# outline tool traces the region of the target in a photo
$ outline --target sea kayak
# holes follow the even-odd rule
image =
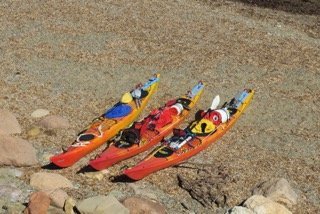
[[[152,95],[156,92],[160,75],[156,74],[143,85],[141,84],[137,85],[133,90],[124,94],[119,102],[100,116],[92,121],[92,122],[85,130],[78,134],[76,139],[71,146],[70,146],[61,153],[53,156],[49,159],[52,163],[60,167],[68,167],[72,165],[83,157],[90,153],[115,136],[120,130],[125,128],[131,124],[139,115],[146,106]]]
[[[206,148],[226,133],[235,123],[250,103],[254,95],[254,91],[249,89],[245,89],[236,96],[229,102],[225,103],[220,109],[216,109],[217,104],[213,104],[207,111],[199,111],[196,120],[191,123],[185,130],[174,130],[174,135],[170,138],[163,141],[161,146],[157,147],[154,151],[138,164],[131,168],[126,169],[123,173],[134,180],[139,180],[154,172],[180,163],[190,158]],[[216,97],[213,102],[214,103],[220,98]]]
[[[157,109],[152,110],[150,114],[141,121],[133,123],[131,127],[122,131],[118,138],[112,141],[110,145],[95,159],[90,161],[89,165],[97,170],[102,170],[116,163],[134,156],[149,149],[158,143],[171,133],[173,129],[179,125],[187,116],[189,112],[195,105],[203,92],[204,84],[200,82],[192,88],[192,90],[181,96],[179,98],[168,101],[165,105]]]

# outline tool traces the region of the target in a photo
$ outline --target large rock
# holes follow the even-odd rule
[[[19,201],[20,197],[22,193],[23,192],[19,189],[13,186],[9,185],[0,185],[0,198],[5,199],[8,201],[12,202],[16,202]]]
[[[149,213],[156,214],[165,214],[166,212],[164,206],[158,203],[154,202],[153,201],[138,197],[129,197],[123,201],[124,206],[129,209],[130,213],[131,214]]]
[[[254,214],[253,211],[245,207],[237,206],[234,207],[226,212],[226,214]]]
[[[264,182],[257,187],[253,190],[253,194],[258,195],[262,195],[274,201],[279,203],[284,204],[289,207],[297,203],[298,196],[296,192],[292,188],[287,180],[283,178],[279,179],[274,179]]]
[[[21,133],[21,128],[15,116],[10,112],[8,110],[0,109],[0,119],[1,117],[0,124],[0,134],[4,135],[7,134],[7,135],[12,134]]]
[[[50,199],[45,192],[35,192],[30,195],[29,204],[28,202],[28,207],[24,210],[24,214],[43,214],[47,213],[47,211],[50,205]]]
[[[48,195],[51,200],[51,205],[55,206],[59,208],[63,208],[66,200],[68,199],[68,194],[64,191],[60,189],[56,189],[52,190],[45,190],[44,192]]]
[[[110,195],[108,196],[98,196],[86,199],[76,204],[77,209],[79,210],[81,214],[105,214],[110,213],[125,214],[129,214],[129,210],[120,203],[117,199]]]
[[[250,209],[255,213],[260,214],[292,214],[287,208],[280,204],[273,201],[272,200],[261,195],[254,195],[247,199],[245,203],[244,202],[244,207],[246,207]]]
[[[62,188],[72,188],[73,186],[71,182],[68,179],[61,175],[60,174],[43,172],[39,172],[31,175],[30,181],[30,185],[40,190],[50,190]]]
[[[60,116],[55,115],[51,115],[43,118],[39,123],[39,125],[46,129],[50,129],[69,128],[70,126],[68,120]]]
[[[32,145],[28,142],[22,139],[17,137],[12,137],[4,135],[0,136],[0,165],[26,166],[30,166],[35,165],[38,163],[36,155],[36,151]]]

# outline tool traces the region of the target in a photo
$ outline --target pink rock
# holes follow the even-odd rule
[[[49,129],[69,128],[70,126],[68,120],[60,116],[54,115],[49,115],[51,116],[47,116],[40,121],[39,124],[41,126],[44,128]]]
[[[0,165],[26,166],[30,166],[35,165],[38,163],[36,155],[36,151],[32,145],[29,142],[17,137],[12,137],[4,135],[0,135]]]
[[[24,210],[24,214],[46,214],[48,209],[50,205],[50,199],[46,193],[42,192],[35,192],[30,195],[29,204],[28,202],[28,207]]]
[[[130,214],[151,213],[149,214],[165,214],[166,212],[164,206],[159,203],[154,202],[150,200],[133,196],[135,197],[130,197],[124,200],[123,202],[124,206],[128,208],[130,210]]]
[[[21,128],[15,116],[10,112],[8,110],[0,109],[0,119],[1,117],[0,124],[0,135],[3,134],[1,135],[8,134],[6,135],[12,134],[21,133]]]

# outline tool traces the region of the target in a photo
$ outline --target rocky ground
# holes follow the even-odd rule
[[[14,148],[22,153],[27,140],[28,155],[35,152],[36,158],[28,157],[33,166],[24,166],[20,163],[0,160],[4,173],[0,176],[1,186],[9,181],[15,185],[0,192],[3,196],[8,191],[17,203],[0,201],[5,214],[13,203],[21,210],[31,194],[36,188],[29,183],[34,173],[46,172],[64,175],[74,188],[62,187],[69,196],[78,201],[97,195],[112,195],[121,201],[131,196],[139,195],[162,204],[168,213],[223,213],[229,208],[240,205],[251,196],[253,188],[262,182],[277,178],[286,178],[299,196],[296,204],[288,209],[294,213],[320,213],[320,159],[319,161],[320,97],[320,3],[316,0],[269,1],[223,0],[131,1],[120,0],[99,2],[59,1],[5,1],[0,3],[0,99],[1,119],[0,130],[2,147],[11,149],[7,142],[13,142]],[[44,169],[50,156],[71,143],[76,135],[94,118],[118,101],[122,93],[131,89],[136,83],[145,81],[155,70],[161,74],[161,82],[158,91],[141,117],[145,116],[153,108],[163,104],[167,100],[183,93],[199,80],[206,82],[206,88],[198,108],[207,109],[214,95],[219,94],[222,100],[227,100],[243,87],[256,89],[254,100],[247,111],[226,135],[206,150],[181,166],[165,169],[135,183],[111,182],[108,177],[119,175],[123,167],[133,165],[144,157],[145,153],[116,165],[104,172],[102,177],[91,177],[79,172],[98,151],[85,158],[70,168],[58,170]],[[49,127],[43,124],[43,114],[56,115],[62,128]],[[191,193],[189,186],[193,182],[204,182],[195,186],[204,190]],[[8,163],[12,167],[19,165],[17,174],[6,170]],[[40,116],[30,115],[37,109],[48,110]],[[1,159],[5,159],[5,154],[16,154],[3,149]],[[221,203],[212,202],[212,197],[217,197]],[[200,171],[204,168],[209,171],[210,176]],[[9,138],[3,134],[15,136],[20,140]],[[191,116],[182,127],[191,121]],[[216,190],[208,191],[213,185]]]

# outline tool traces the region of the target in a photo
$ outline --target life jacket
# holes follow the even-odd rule
[[[206,135],[214,132],[215,131],[217,126],[228,121],[230,117],[230,115],[227,109],[217,109],[219,110],[215,110],[201,111],[200,113],[201,119],[194,122],[189,126],[190,131],[195,134],[200,135]]]
[[[191,124],[190,126],[191,130],[190,131],[195,134],[198,135],[206,135],[211,133],[215,131],[216,130],[216,126],[212,121],[205,118],[203,118],[199,121],[196,121]]]

